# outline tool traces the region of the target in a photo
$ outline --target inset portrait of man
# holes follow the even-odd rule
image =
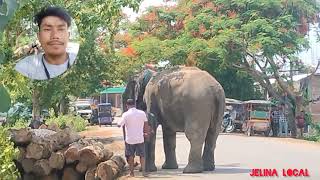
[[[70,35],[69,29],[71,25],[71,17],[66,10],[60,7],[52,6],[44,8],[34,16],[34,22],[38,25],[38,30],[37,37],[40,44],[36,43],[32,44],[29,53],[33,54],[22,59],[18,61],[15,67],[16,70],[23,75],[31,79],[38,80],[46,80],[57,77],[67,71],[75,62],[77,52],[67,51]]]

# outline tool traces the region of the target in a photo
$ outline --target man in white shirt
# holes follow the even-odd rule
[[[59,7],[50,6],[49,8],[43,9],[37,14],[35,16],[35,21],[38,25],[39,29],[37,36],[40,43],[44,51],[44,53],[37,54],[29,56],[21,60],[16,64],[15,69],[23,75],[36,80],[44,80],[53,78],[58,76],[62,74],[69,69],[71,65],[75,62],[76,55],[69,53],[66,51],[70,35],[68,30],[71,24],[71,18],[69,14],[63,9]]]
[[[144,111],[139,110],[135,108],[135,103],[133,99],[128,99],[126,103],[126,104],[128,111],[124,113],[123,112],[122,119],[118,124],[119,127],[125,127],[125,154],[128,160],[128,162],[130,170],[130,176],[134,176],[134,159],[135,155],[139,156],[140,158],[140,162],[142,169],[143,174],[145,171],[145,162],[144,158],[145,154],[144,149],[144,137],[143,132],[144,124],[148,122],[148,120]]]

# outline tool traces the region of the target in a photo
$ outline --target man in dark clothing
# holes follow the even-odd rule
[[[280,114],[279,109],[280,108],[276,107],[275,108],[271,115],[271,123],[273,135],[273,137],[277,137],[279,134],[279,124]]]
[[[305,115],[304,111],[299,112],[301,113],[296,117],[296,123],[298,130],[299,128],[300,134],[300,138],[303,138],[303,135],[305,123]]]

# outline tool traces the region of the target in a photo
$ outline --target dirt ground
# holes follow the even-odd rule
[[[120,155],[124,157],[124,144],[122,130],[119,128],[115,126],[109,127],[111,126],[100,126],[102,127],[96,126],[89,126],[86,131],[81,132],[80,135],[90,138],[108,139],[112,139],[112,143],[107,145],[111,151],[113,151],[115,155]],[[135,178],[129,177],[128,174],[129,174],[128,167],[126,167],[126,171],[118,179],[122,180],[139,178],[143,178],[142,174],[138,171],[139,167],[140,166],[137,166],[135,172]],[[136,162],[140,161],[136,157],[135,162]]]
[[[88,137],[107,138],[112,140],[114,141],[110,144],[108,144],[108,145],[113,152],[118,155],[123,155],[124,153],[124,144],[122,132],[120,131],[118,127],[113,127],[107,126],[109,127],[103,126],[102,127],[96,126],[89,126],[86,131],[81,132],[80,135],[85,136],[83,137]]]

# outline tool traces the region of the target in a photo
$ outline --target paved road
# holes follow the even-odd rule
[[[221,134],[218,138],[216,152],[216,170],[213,172],[208,172],[197,174],[183,174],[181,170],[186,166],[189,152],[189,143],[184,134],[179,132],[177,135],[177,147],[176,151],[179,168],[178,170],[161,170],[160,167],[164,161],[164,157],[161,128],[159,128],[156,147],[157,151],[156,161],[159,171],[151,174],[147,179],[182,179],[186,180],[193,179],[200,179],[233,180],[264,179],[277,179],[296,180],[301,179],[320,180],[320,144],[299,140],[287,138],[255,137],[248,137],[241,134]],[[282,176],[282,168],[288,169],[292,168],[303,169],[307,168],[310,175],[309,177],[296,177],[286,178]],[[270,169],[276,169],[278,173],[279,177],[269,177],[265,178],[261,177],[252,177],[249,175],[253,168],[261,169],[265,168]],[[103,127],[90,134],[98,134],[103,136],[103,132],[110,132],[119,139],[118,146],[122,146],[121,137],[121,129],[114,127]],[[142,178],[141,177],[137,171],[138,178]],[[124,180],[128,178],[120,178]]]
[[[183,167],[186,167],[190,145],[188,141],[183,133],[178,133],[177,138],[177,147],[176,152],[179,169],[174,171],[162,170],[150,176],[150,179],[156,178],[177,179],[203,179],[230,180],[265,179],[270,179],[271,177],[263,178],[261,177],[251,177],[250,174],[252,168],[261,169],[276,169],[278,173],[279,177],[272,177],[278,179],[305,179],[320,180],[320,144],[312,143],[300,140],[285,138],[250,137],[245,136],[241,134],[221,134],[218,138],[216,152],[216,170],[213,172],[207,172],[199,174],[186,175],[182,173]],[[310,175],[309,177],[297,177],[285,178],[282,174],[282,168],[289,169],[302,169],[307,168]],[[160,130],[156,147],[158,156],[156,160],[157,166],[161,167],[164,160],[164,156],[162,138]]]

